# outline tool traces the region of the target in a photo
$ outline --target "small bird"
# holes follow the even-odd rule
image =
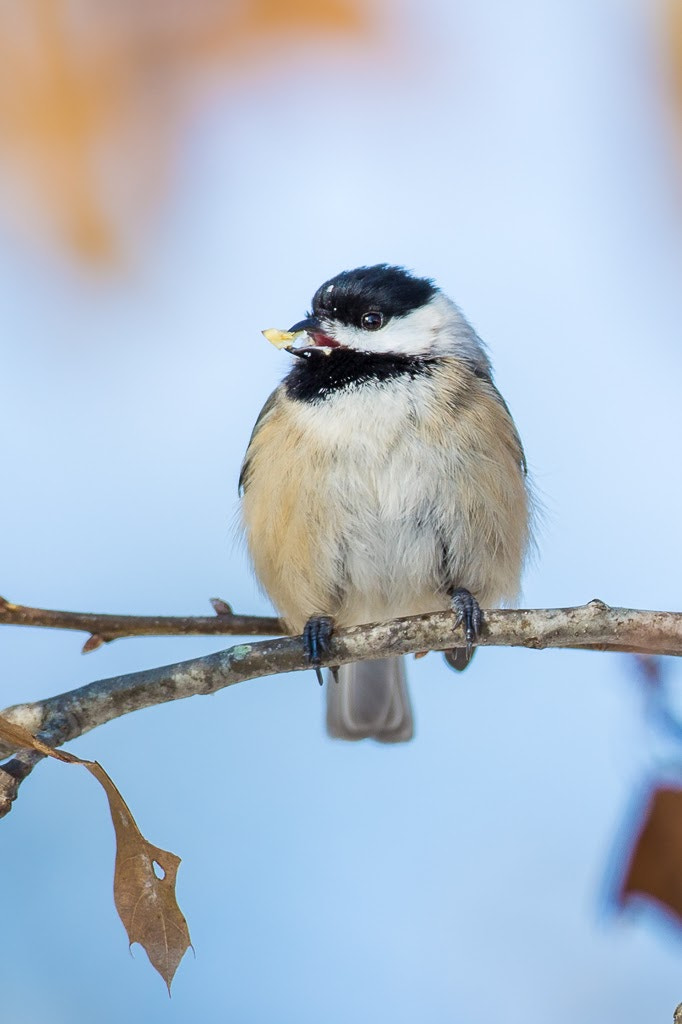
[[[308,659],[317,672],[335,628],[453,608],[463,635],[445,656],[457,670],[466,667],[481,626],[481,609],[515,601],[530,536],[530,500],[524,452],[507,405],[495,386],[485,347],[456,305],[429,279],[417,277],[401,267],[380,264],[342,272],[324,283],[314,294],[311,312],[287,332],[267,331],[266,336],[297,340],[287,349],[296,359],[287,376],[267,400],[256,422],[240,474],[243,526],[256,575],[293,634],[302,632]],[[327,727],[331,736],[352,740],[371,737],[382,742],[407,741],[413,736],[413,719],[402,658],[387,658],[342,666],[327,687]]]

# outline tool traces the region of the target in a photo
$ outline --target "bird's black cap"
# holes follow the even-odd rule
[[[386,320],[393,317],[402,317],[426,304],[438,290],[431,280],[414,276],[403,268],[386,264],[379,264],[342,272],[327,281],[318,288],[312,300],[312,314],[316,317],[333,319],[345,324],[360,327],[363,314],[373,311],[381,312]]]

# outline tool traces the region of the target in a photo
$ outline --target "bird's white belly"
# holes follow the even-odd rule
[[[334,547],[334,560],[339,568],[339,590],[343,597],[336,621],[350,624],[446,608],[450,605],[443,586],[443,558],[444,530],[452,542],[457,518],[442,513],[457,507],[455,458],[440,446],[424,444],[415,426],[415,382],[409,386],[392,384],[391,389],[360,389],[329,400],[320,408],[305,408],[306,426],[334,454],[325,480],[320,480],[320,493],[329,506],[330,534],[326,542]]]
[[[396,454],[386,465],[369,469],[364,479],[348,473],[343,495],[339,495],[339,501],[344,503],[345,513],[340,544],[341,563],[343,567],[345,601],[348,617],[357,621],[401,616],[448,606],[441,582],[443,541],[437,530],[428,488],[423,478],[418,479],[407,459]],[[421,499],[418,503],[406,500],[407,495],[418,495]]]

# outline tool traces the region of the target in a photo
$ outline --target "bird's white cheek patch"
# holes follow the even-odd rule
[[[447,354],[452,348],[452,328],[459,315],[457,309],[446,296],[438,293],[424,306],[402,317],[393,318],[377,331],[369,331],[356,327],[335,323],[330,331],[340,345],[358,351],[379,354],[392,354],[417,357],[427,355]]]

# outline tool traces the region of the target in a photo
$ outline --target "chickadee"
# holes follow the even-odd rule
[[[529,538],[529,499],[524,452],[508,407],[495,386],[484,346],[455,304],[432,283],[400,268],[383,264],[346,271],[324,283],[313,296],[312,311],[286,334],[267,332],[288,338],[305,331],[305,345],[288,347],[296,362],[259,414],[240,475],[243,523],[255,572],[293,634],[303,632],[308,656],[317,673],[334,625],[342,627],[453,608],[464,631],[459,645],[445,655],[454,668],[466,667],[481,624],[481,608],[515,601]],[[402,658],[389,658],[342,666],[327,689],[327,729],[332,736],[351,740],[372,737],[383,742],[406,741],[413,735],[413,721]]]

